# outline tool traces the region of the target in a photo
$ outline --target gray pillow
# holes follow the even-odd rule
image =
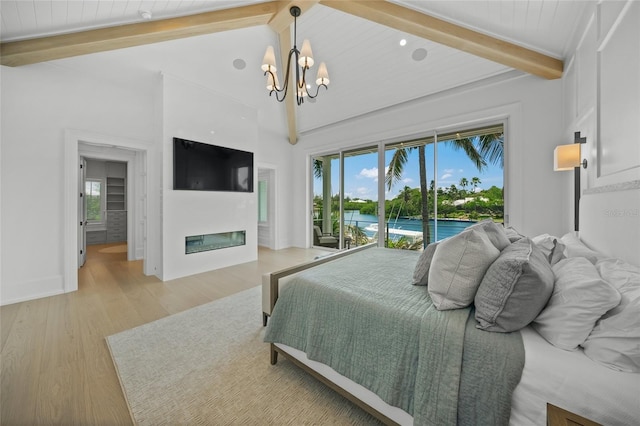
[[[511,242],[508,237],[504,228],[502,225],[497,224],[490,219],[486,219],[467,228],[468,229],[480,228],[484,230],[492,244],[500,251],[504,250]]]
[[[435,307],[439,310],[457,309],[469,306],[473,301],[478,287],[487,269],[500,254],[499,250],[493,245],[482,228],[472,228],[464,231],[448,239],[441,241],[435,251],[429,271],[428,284],[428,290]]]
[[[440,242],[435,242],[428,245],[423,251],[417,261],[413,276],[413,280],[412,284],[415,285],[424,286],[428,285],[428,278],[430,266],[431,262],[437,246]]]
[[[509,332],[521,329],[533,321],[543,309],[551,296],[554,285],[554,275],[550,264],[538,247],[528,238],[523,238],[513,243],[503,251],[495,262],[490,266],[481,282],[475,297],[475,317],[478,322],[478,328],[489,331],[504,332]]]

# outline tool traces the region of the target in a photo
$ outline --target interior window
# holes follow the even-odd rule
[[[104,213],[104,201],[103,181],[99,179],[86,179],[85,184],[86,219],[89,223],[100,223],[104,221],[103,211]]]

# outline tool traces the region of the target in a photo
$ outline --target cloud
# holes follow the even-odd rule
[[[360,187],[356,189],[357,194],[361,196],[366,195],[367,195],[370,193],[370,189],[365,187]]]
[[[452,169],[445,169],[442,171],[446,174],[451,174],[456,170]]]
[[[402,180],[403,183],[408,184],[413,182],[413,179],[409,178],[406,178]]]
[[[378,176],[378,168],[376,167],[372,167],[374,168],[368,169],[365,168],[360,171],[359,176],[369,178],[377,178]]]
[[[446,180],[452,177],[453,175],[450,173],[445,173],[445,174],[441,176],[440,180]]]

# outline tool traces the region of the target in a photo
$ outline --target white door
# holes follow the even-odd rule
[[[258,245],[272,249],[276,249],[275,237],[276,233],[275,226],[275,169],[266,169],[260,168],[258,171]]]
[[[78,263],[78,268],[82,267],[86,260],[86,226],[87,222],[86,217],[86,208],[85,185],[85,179],[86,161],[84,157],[80,157],[79,165],[78,194],[79,192],[78,207],[78,248],[79,252]]]

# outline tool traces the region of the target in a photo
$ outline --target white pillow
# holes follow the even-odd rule
[[[640,268],[620,260],[612,259],[600,260],[596,265],[601,277],[617,289],[621,295],[621,301],[619,305],[605,314],[598,322],[582,346],[586,355],[593,360],[613,369],[628,372],[640,372]]]
[[[570,232],[566,234],[560,239],[565,246],[564,254],[567,258],[572,257],[582,257],[587,258],[594,265],[599,259],[604,257],[604,256],[586,246],[578,237],[574,232]]]
[[[594,265],[588,260],[582,257],[562,259],[552,267],[555,277],[555,283],[552,295],[546,306],[534,321],[533,326],[545,339],[555,346],[567,350],[574,350],[585,341],[600,317],[620,303],[621,297],[618,291],[601,278]]]
[[[487,269],[499,256],[500,252],[492,243],[484,230],[479,228],[468,229],[452,237],[440,242],[435,251],[429,272],[428,281],[428,290],[436,308],[440,310],[457,309],[467,307],[473,302],[476,292]]]
[[[507,227],[509,228],[505,228],[505,233],[508,238],[510,241],[512,243],[519,240],[520,239],[524,238],[525,236],[521,234],[516,230],[512,227]]]
[[[563,258],[564,258],[565,245],[561,242],[559,238],[545,233],[534,237],[531,239],[542,252],[545,257],[548,261],[550,265],[553,265]]]

